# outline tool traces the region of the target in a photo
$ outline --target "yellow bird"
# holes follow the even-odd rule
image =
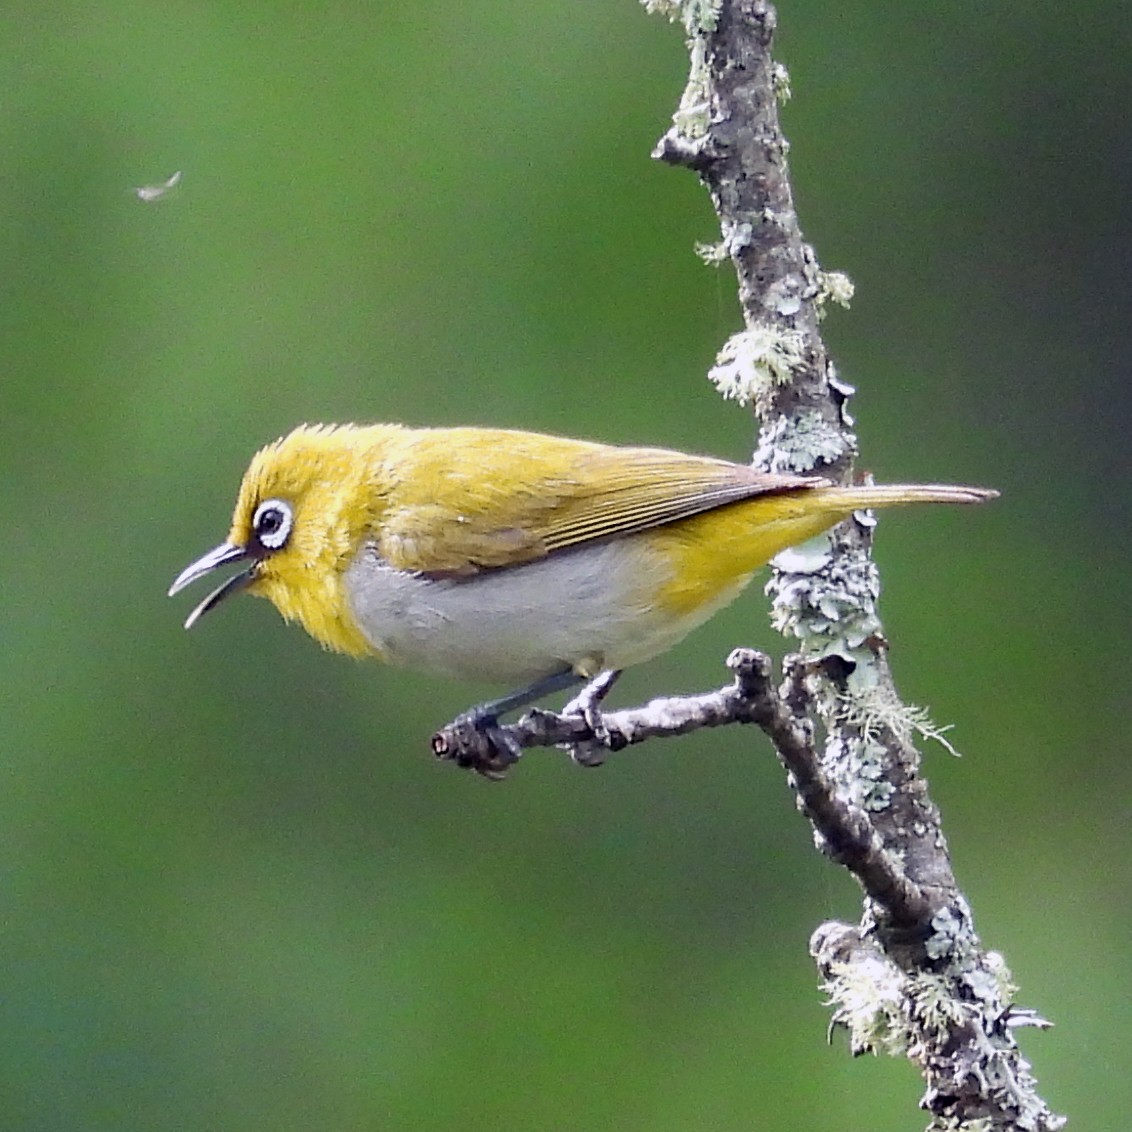
[[[493,728],[498,715],[597,673],[642,662],[670,648],[741,592],[757,569],[782,550],[816,535],[859,509],[914,502],[977,503],[998,493],[980,488],[932,485],[838,486],[816,477],[771,475],[730,461],[653,448],[619,447],[527,432],[474,428],[413,429],[394,424],[302,426],[256,453],[241,484],[227,541],[184,569],[169,594],[229,563],[247,564],[192,610],[185,627],[240,589],[270,599],[285,619],[296,620],[327,649],[522,689],[473,711],[475,722]]]

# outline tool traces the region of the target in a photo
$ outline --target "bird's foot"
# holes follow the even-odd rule
[[[507,772],[520,758],[522,750],[517,740],[498,721],[498,715],[473,709],[458,716],[434,734],[431,741],[434,754],[440,759],[454,762],[457,766],[473,770],[485,778],[498,781],[505,777]]]
[[[576,678],[567,673],[559,674],[529,689],[477,707],[463,713],[433,735],[431,744],[435,756],[494,780],[501,780],[519,759],[525,745],[546,745],[547,739],[538,740],[540,716],[551,721],[581,721],[582,726],[571,727],[580,737],[557,745],[568,751],[575,762],[583,766],[601,766],[609,752],[622,749],[628,743],[623,735],[607,726],[600,705],[621,673],[610,670],[599,674],[557,714],[534,709],[513,726],[501,725],[498,718],[505,712],[513,711],[529,702],[531,693],[553,690]]]
[[[606,670],[590,681],[563,709],[562,716],[579,715],[585,722],[592,737],[570,745],[571,758],[579,765],[588,767],[601,766],[609,752],[618,750],[626,745],[624,737],[608,728],[601,710],[601,704],[619,677],[621,670]]]

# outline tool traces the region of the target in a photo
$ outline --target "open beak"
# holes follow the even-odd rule
[[[173,596],[197,579],[229,563],[247,560],[252,557],[245,548],[226,542],[218,546],[184,569],[178,576],[168,591],[169,596]],[[200,617],[218,604],[226,597],[247,587],[253,579],[257,563],[254,559],[249,567],[229,578],[200,602],[191,612],[185,622],[184,627],[189,630]]]

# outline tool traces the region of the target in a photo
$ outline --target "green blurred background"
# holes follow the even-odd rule
[[[187,636],[179,626],[192,602],[163,596],[177,570],[223,537],[236,484],[253,449],[304,419],[491,423],[747,456],[753,422],[702,380],[717,347],[738,324],[731,271],[700,266],[691,246],[716,235],[708,200],[692,176],[649,161],[682,87],[686,60],[679,32],[629,0],[290,4],[5,3],[0,11],[0,514],[7,537],[0,570],[0,1127],[25,1132],[437,1129],[826,1129],[876,1132],[921,1127],[913,1069],[831,1048],[806,940],[822,918],[857,915],[854,886],[817,855],[763,737],[733,729],[640,748],[593,772],[536,752],[501,786],[431,761],[431,730],[486,691],[325,655],[263,603],[239,600]],[[984,942],[1005,952],[1028,1004],[1057,1022],[1054,1032],[1021,1036],[1049,1101],[1082,1128],[1119,1127],[1129,1108],[1130,766],[1128,756],[1128,423],[1132,45],[1125,4],[812,2],[781,4],[779,49],[796,91],[784,114],[803,225],[827,267],[848,270],[859,288],[852,313],[831,316],[827,331],[846,378],[855,383],[864,464],[881,478],[962,480],[1001,487],[1003,500],[978,512],[908,512],[885,519],[877,541],[901,690],[954,728],[961,761],[931,748],[926,765]],[[780,650],[757,589],[678,650],[626,678],[618,701],[721,683],[723,655],[738,642]],[[142,205],[130,190],[183,170],[183,185],[164,202]]]

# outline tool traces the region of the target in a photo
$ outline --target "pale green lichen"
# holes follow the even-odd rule
[[[641,0],[646,12],[664,17],[674,22],[681,18],[683,5],[680,0]]]
[[[701,242],[695,243],[693,249],[696,255],[708,266],[718,266],[725,262],[729,259],[729,250],[726,242],[721,240],[713,243]]]
[[[835,463],[855,447],[855,437],[829,422],[819,409],[802,410],[793,418],[777,417],[759,433],[759,443],[753,458],[754,464],[771,472],[783,474],[812,473],[819,465]]]
[[[824,533],[779,553],[772,561],[775,569],[786,573],[813,574],[821,570],[829,564],[832,558],[832,544],[828,533]]]
[[[847,1028],[852,1052],[858,1054],[866,1052],[921,1058],[928,1047],[939,1048],[956,1031],[979,1025],[979,1011],[956,997],[946,977],[928,971],[907,975],[893,963],[874,954],[863,958],[859,953],[852,962],[832,964],[823,988],[833,1009],[832,1022]]]
[[[704,39],[696,37],[690,41],[690,68],[688,81],[682,94],[678,108],[672,119],[679,133],[687,139],[698,140],[705,137],[711,122],[710,88],[706,57],[706,44]]]
[[[838,271],[818,271],[818,292],[814,299],[820,311],[830,302],[834,303],[848,310],[855,291],[855,286],[848,274]]]
[[[672,22],[682,22],[690,35],[705,35],[715,30],[722,7],[722,0],[640,0],[647,13],[662,16]]]
[[[851,779],[861,779],[861,795],[855,801],[872,811],[886,806],[892,793],[881,781],[887,760],[886,740],[890,736],[909,747],[918,739],[935,740],[953,755],[958,753],[946,737],[947,727],[936,725],[922,706],[904,704],[881,671],[874,655],[883,630],[876,609],[880,589],[879,574],[873,561],[865,555],[833,556],[831,536],[827,533],[775,556],[771,564],[775,571],[764,589],[771,600],[771,623],[782,634],[798,641],[800,654],[810,661],[835,656],[845,659],[849,672],[841,686],[827,685],[819,699],[823,714],[838,730],[849,729],[860,739],[853,754]],[[857,515],[859,522],[872,522],[870,515]]]
[[[963,1120],[955,1116],[940,1116],[933,1119],[929,1125],[925,1128],[925,1132],[994,1132],[994,1123],[991,1117],[983,1117],[972,1120]]]
[[[864,935],[843,925],[824,925],[811,940],[811,951],[825,975],[823,988],[833,1009],[832,1024],[846,1027],[853,1054],[869,1052],[908,1057],[925,1071],[930,1083],[921,1105],[936,1111],[928,1132],[963,1132],[1008,1126],[996,1120],[990,1124],[981,1117],[960,1121],[957,1111],[994,1112],[1009,1116],[1009,1128],[1055,1131],[1064,1127],[1066,1118],[1050,1113],[1038,1095],[1031,1069],[1002,1025],[1015,990],[1001,956],[993,952],[982,954],[971,927],[970,910],[961,896],[934,916],[927,949],[935,969],[905,972]]]
[[[839,683],[820,681],[814,690],[818,709],[829,729],[828,757],[840,767],[839,780],[847,785],[849,800],[867,812],[879,812],[889,807],[896,792],[890,780],[891,740],[910,746],[917,737],[933,738],[954,750],[922,708],[903,704],[887,679],[877,655],[882,628],[876,608],[880,587],[877,566],[863,553],[834,555],[832,535],[828,533],[789,549],[771,561],[775,571],[765,587],[771,602],[771,623],[780,633],[798,642],[798,652],[809,661],[837,657],[844,661],[847,676]]]
[[[722,7],[722,0],[684,0],[683,7],[683,20],[685,28],[690,35],[705,36],[716,30]]]
[[[751,246],[754,235],[754,227],[750,222],[744,221],[729,225],[725,223],[723,243],[729,255],[734,255]]]
[[[945,1041],[948,1034],[967,1023],[975,1013],[971,1008],[955,997],[953,988],[947,978],[928,972],[921,972],[909,978],[907,989],[910,1019],[915,1023],[915,1029],[928,1035],[933,1045],[940,1045]]]
[[[819,536],[825,543],[826,553],[807,547],[795,548],[771,561],[776,570],[764,588],[772,601],[772,622],[778,631],[799,641],[801,655],[811,660],[833,655],[843,656],[849,662],[857,682],[849,687],[854,699],[879,679],[873,670],[870,642],[880,631],[880,623],[875,611],[879,582],[875,565],[865,556],[836,557],[832,554],[830,534]],[[831,715],[845,709],[837,703],[829,705]]]
[[[1011,973],[1001,953],[990,951],[984,954],[982,965],[963,972],[960,977],[975,998],[999,1010],[1013,1002],[1018,989],[1012,979]]]
[[[858,745],[852,765],[856,771],[853,777],[859,805],[868,812],[879,812],[888,809],[897,790],[889,778],[889,751],[879,744],[862,742]]]
[[[810,948],[826,974],[822,985],[832,1009],[832,1023],[846,1028],[853,1054],[869,1052],[907,1057],[924,1067],[932,1066],[935,1077],[922,1102],[925,1107],[940,1108],[929,1127],[929,1132],[973,1132],[1000,1126],[981,1117],[964,1121],[954,1115],[963,1094],[962,1108],[988,1111],[971,1096],[972,1090],[990,1107],[1012,1116],[1011,1128],[1054,1131],[1063,1127],[1066,1120],[1049,1112],[1036,1094],[1030,1066],[999,1026],[1009,1000],[996,992],[1011,985],[1000,956],[989,952],[980,964],[977,943],[970,930],[969,910],[960,898],[954,908],[942,911],[932,920],[936,935],[950,940],[950,957],[960,962],[960,984],[948,969],[906,973],[877,948],[866,945],[864,936],[854,942],[840,931],[816,933]],[[955,1049],[956,1042],[963,1044],[950,1068],[939,1062],[940,1051]],[[963,989],[977,989],[973,1001]]]
[[[801,332],[792,329],[760,325],[732,335],[722,347],[708,376],[724,398],[737,400],[742,406],[753,402],[757,408],[766,408],[774,391],[791,381],[796,371],[804,363],[806,339]]]
[[[984,964],[989,974],[993,977],[995,984],[995,991],[998,1000],[1008,1003],[1014,1002],[1019,989],[1016,983],[1003,955],[999,952],[991,950],[984,954]]]
[[[776,99],[781,104],[788,102],[792,96],[789,72],[783,64],[776,62],[772,64],[771,81]]]
[[[924,942],[925,953],[934,960],[953,960],[964,945],[969,930],[963,919],[948,908],[944,908],[932,918],[931,925],[933,932]]]
[[[903,703],[889,682],[869,682],[867,687],[854,687],[854,672],[847,682],[847,688],[838,701],[836,714],[839,721],[856,729],[866,741],[878,740],[888,731],[902,744],[910,746],[917,738],[936,742],[955,757],[960,754],[946,736],[952,725],[938,725],[933,722],[927,709],[921,706]]]
[[[828,996],[828,1004],[833,1005],[832,1023],[846,1028],[851,1050],[855,1055],[867,1052],[901,1056],[907,1053],[908,1036],[903,1013],[907,978],[893,963],[874,955],[846,963],[836,963],[831,966],[831,974],[821,987]]]
[[[935,742],[954,757],[961,757],[961,753],[951,742],[947,737],[946,733],[954,728],[953,724],[938,725],[931,719],[929,711],[926,707],[914,705],[908,705],[905,717],[907,723],[920,739],[930,742]]]
[[[714,243],[698,243],[694,245],[694,250],[701,260],[711,266],[717,266],[735,255],[751,244],[753,237],[753,227],[748,221],[732,225],[725,232],[721,240]]]
[[[848,787],[849,800],[866,812],[881,812],[888,808],[897,789],[889,780],[888,751],[879,744],[841,738],[830,742],[827,746],[827,757],[836,761],[837,765],[844,768],[846,774],[839,776]]]
[[[716,30],[723,0],[641,0],[647,12],[660,15],[673,22],[681,21],[688,36],[690,67],[688,81],[673,119],[677,132],[687,140],[696,141],[705,137],[711,123],[710,84],[707,62],[707,37]]]

